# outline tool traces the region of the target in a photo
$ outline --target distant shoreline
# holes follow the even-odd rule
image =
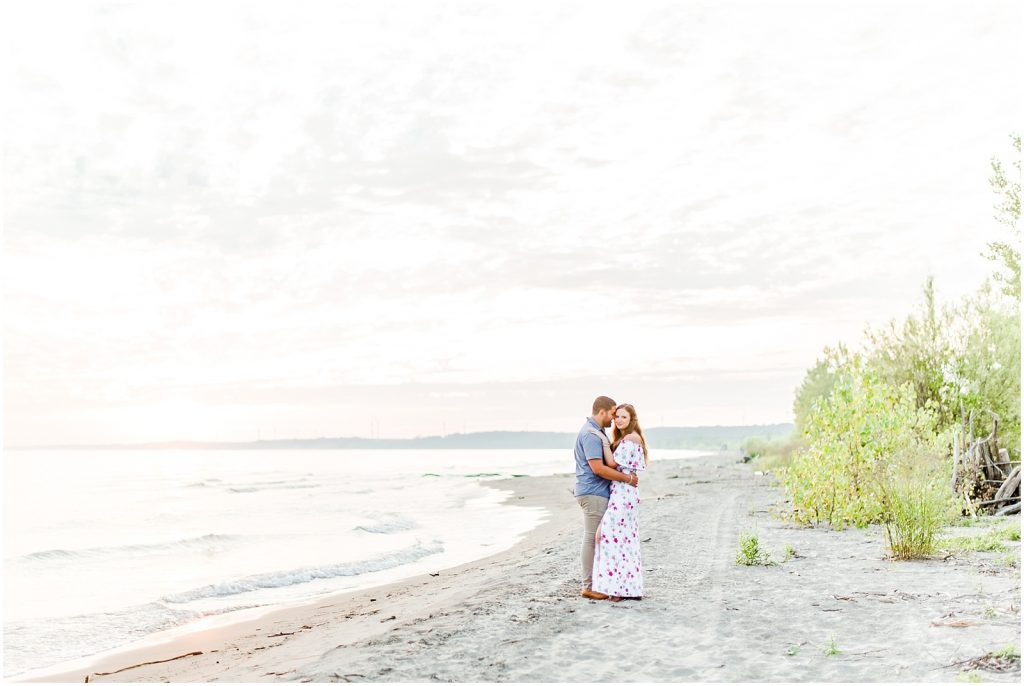
[[[246,450],[319,449],[339,450],[366,449],[554,449],[571,448],[577,434],[565,432],[489,431],[400,439],[380,439],[357,437],[324,437],[313,439],[281,439],[238,442],[176,441],[138,443],[5,446],[4,450]],[[651,449],[736,450],[749,438],[771,439],[787,436],[793,431],[793,423],[739,426],[682,427],[656,427],[646,430],[645,436]]]

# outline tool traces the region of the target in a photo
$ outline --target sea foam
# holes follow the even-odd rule
[[[212,584],[182,592],[163,596],[161,600],[171,603],[185,603],[206,598],[217,598],[240,594],[261,589],[285,587],[321,579],[358,575],[381,571],[414,562],[425,557],[443,552],[445,548],[440,541],[435,540],[426,546],[420,543],[410,547],[365,560],[328,565],[305,567],[246,576],[235,580]]]
[[[37,551],[23,555],[19,559],[29,561],[41,561],[70,560],[108,556],[116,556],[194,551],[205,552],[228,545],[236,544],[244,540],[245,536],[212,533],[196,537],[185,538],[166,542],[94,547],[75,549],[53,549]]]

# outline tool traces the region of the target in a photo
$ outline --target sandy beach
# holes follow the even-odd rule
[[[647,598],[615,604],[578,597],[580,514],[572,493],[572,475],[507,480],[488,484],[511,492],[510,503],[546,507],[552,516],[512,549],[467,565],[375,589],[325,598],[313,603],[275,610],[259,618],[177,637],[170,642],[105,657],[84,668],[37,677],[34,681],[545,681],[952,681],[971,668],[988,681],[1019,682],[1019,661],[1008,671],[984,671],[968,661],[1011,645],[1020,647],[1019,542],[1006,542],[1012,553],[969,553],[910,562],[887,561],[882,529],[836,531],[797,527],[772,515],[785,507],[785,495],[770,476],[726,453],[692,460],[658,461],[656,453],[641,485],[641,526]],[[740,533],[754,531],[779,565],[747,567],[735,564]],[[978,535],[1011,519],[949,531],[958,535]],[[797,555],[783,561],[787,544]]]

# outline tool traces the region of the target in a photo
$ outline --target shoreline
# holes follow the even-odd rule
[[[209,616],[189,623],[157,632],[130,644],[99,653],[6,677],[5,681],[35,683],[95,681],[86,677],[96,673],[113,672],[139,664],[170,659],[199,650],[213,642],[227,642],[269,625],[294,622],[296,617],[345,605],[376,602],[378,596],[392,597],[424,585],[441,576],[459,574],[485,563],[499,560],[538,545],[559,529],[569,524],[569,518],[559,517],[562,511],[577,507],[571,493],[574,476],[570,472],[548,476],[511,478],[480,482],[482,486],[509,493],[503,505],[541,507],[547,511],[546,520],[524,533],[522,538],[509,548],[453,567],[441,568],[435,573],[419,574],[369,588],[336,592],[321,597]],[[565,502],[559,502],[561,495],[566,495]]]
[[[254,620],[189,635],[156,651],[125,653],[94,667],[88,681],[315,681],[454,682],[809,681],[954,681],[986,654],[1020,643],[1020,542],[1008,542],[1005,552],[969,553],[903,562],[888,560],[882,528],[836,530],[797,526],[772,514],[786,508],[785,494],[770,474],[738,461],[735,454],[708,454],[699,458],[653,461],[641,484],[641,532],[646,593],[643,601],[603,602],[579,598],[579,510],[571,493],[572,475],[521,478],[487,483],[514,492],[512,504],[545,505],[550,517],[508,550],[449,570],[278,610]],[[739,537],[753,531],[777,564],[749,567],[736,564]],[[1020,519],[1016,516],[945,529],[944,535],[980,535]],[[1007,671],[981,671],[987,681],[1020,682],[1020,660]],[[51,674],[47,680],[83,681],[85,671]]]

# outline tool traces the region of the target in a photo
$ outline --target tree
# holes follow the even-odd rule
[[[1021,212],[1021,135],[1011,134],[1010,136],[1015,153],[1008,176],[1002,162],[994,156],[991,160],[992,174],[988,181],[999,198],[995,206],[995,219],[1010,229],[1012,241],[1006,242],[997,241],[988,244],[989,252],[985,255],[988,259],[1000,263],[1005,271],[994,275],[995,280],[1003,284],[1002,291],[1005,295],[1012,297],[1019,303],[1021,294],[1020,267],[1020,228],[1019,223]]]
[[[950,362],[948,378],[951,401],[962,404],[964,413],[968,415],[973,410],[987,421],[986,411],[994,411],[1000,418],[1000,444],[1008,448],[1017,459],[1020,455],[1020,433],[1021,333],[1019,309],[1007,306],[1006,298],[993,291],[991,283],[987,280],[975,295],[966,299],[958,309],[958,319],[967,325],[958,329],[958,339],[955,343],[956,352]]]
[[[824,348],[824,358],[817,360],[815,365],[808,370],[800,386],[796,391],[793,406],[797,437],[801,435],[807,427],[807,421],[817,400],[829,396],[835,382],[837,372],[845,363],[849,356],[847,348],[841,343],[835,348]]]
[[[895,321],[891,321],[887,329],[867,330],[866,335],[869,342],[869,362],[891,386],[900,386],[909,382],[915,393],[917,408],[933,405],[937,410],[940,426],[947,426],[958,413],[956,400],[947,391],[946,370],[954,354],[948,335],[954,325],[953,316],[949,310],[937,311],[933,278],[928,276],[923,289],[924,302],[920,312],[908,316],[901,327],[897,328]]]

